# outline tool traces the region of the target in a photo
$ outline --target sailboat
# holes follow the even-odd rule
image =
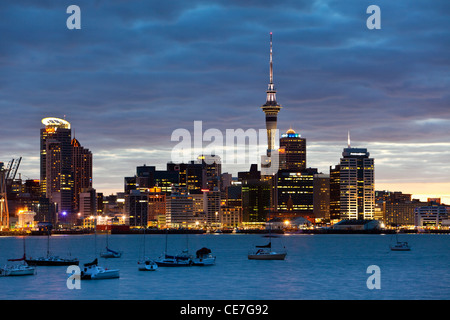
[[[55,256],[50,254],[50,229],[47,229],[47,254],[45,257],[33,258],[31,257],[25,260],[28,265],[37,266],[61,266],[78,265],[80,261],[76,258],[60,258],[59,256]]]
[[[106,240],[106,247],[105,249],[106,251],[101,252],[100,255],[102,258],[120,258],[122,255],[122,251],[115,251],[109,248],[109,230],[105,230],[107,231]]]
[[[398,241],[398,235],[397,233],[395,234],[396,238],[396,243],[390,245],[391,252],[392,251],[410,251],[411,249],[410,245],[405,241]]]
[[[273,251],[272,248],[272,242],[271,229],[272,225],[270,223],[269,233],[268,238],[270,239],[268,244],[255,246],[255,249],[251,250],[248,254],[248,259],[253,260],[284,260],[287,254],[286,250],[285,249],[281,251]],[[270,215],[269,218],[270,220]]]
[[[248,253],[248,259],[253,260],[284,260],[287,254],[286,250],[282,251],[273,251],[271,241],[269,241],[269,243],[265,245],[255,246],[256,249]]]
[[[24,261],[24,263],[23,264],[13,265],[6,265],[2,268],[0,268],[0,276],[16,276],[35,275],[36,273],[36,269],[34,266],[30,266],[25,263],[26,256],[25,249],[25,238],[23,238],[23,242],[24,252],[22,258],[14,259],[8,259],[8,261]]]
[[[155,271],[158,267],[158,266],[155,261],[152,260],[145,256],[145,240],[146,230],[144,227],[143,246],[143,253],[144,257],[138,261],[138,270],[141,271]]]
[[[98,258],[96,257],[92,262],[84,264],[83,269],[80,276],[81,280],[94,280],[109,279],[120,278],[120,269],[109,269],[98,265]],[[95,252],[95,256],[97,255],[96,250],[96,242],[97,230],[96,223],[97,219],[95,219],[94,248]]]
[[[160,267],[182,267],[191,266],[193,263],[193,257],[189,254],[187,249],[183,250],[180,254],[176,255],[168,255],[167,252],[167,247],[168,233],[166,229],[166,245],[164,254],[158,259],[154,262]]]

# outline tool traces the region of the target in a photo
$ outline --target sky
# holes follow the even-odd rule
[[[358,0],[338,1],[314,0],[218,0],[118,1],[74,0],[70,2],[53,0],[19,0],[0,2],[0,160],[6,163],[12,159],[23,157],[18,171],[23,179],[39,179],[39,131],[44,117],[64,118],[71,123],[73,133],[82,145],[93,153],[94,172],[93,183],[98,192],[109,194],[123,191],[124,176],[134,176],[137,166],[145,164],[164,170],[177,143],[170,138],[177,128],[194,132],[194,121],[201,121],[203,130],[216,129],[225,134],[227,129],[265,129],[265,118],[260,106],[265,103],[269,72],[269,32],[273,32],[274,83],[277,90],[277,101],[283,107],[278,115],[278,127],[282,133],[291,128],[307,140],[307,166],[329,174],[329,167],[338,164],[350,131],[352,147],[367,148],[375,162],[375,189],[412,193],[415,198],[438,197],[450,204],[450,4],[447,0],[416,0],[412,1]],[[65,10],[74,3],[81,9],[81,29],[67,29],[66,21],[72,15]],[[380,6],[381,29],[368,29],[366,23],[371,14],[366,12],[369,5]],[[221,171],[233,173],[250,169],[250,164],[224,165]]]

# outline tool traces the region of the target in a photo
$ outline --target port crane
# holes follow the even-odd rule
[[[13,159],[8,162],[6,169],[0,168],[0,230],[9,229],[9,213],[7,197],[8,187],[10,187],[15,178],[19,166],[22,158],[21,156],[19,159]]]

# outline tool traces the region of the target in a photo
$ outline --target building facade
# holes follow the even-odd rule
[[[42,123],[46,126],[40,130],[40,181],[41,191],[44,196],[49,198],[50,202],[56,204],[58,214],[57,221],[72,223],[76,217],[73,210],[74,203],[73,196],[74,192],[73,187],[73,172],[72,168],[73,164],[72,152],[70,123],[65,120],[56,118],[43,118]]]
[[[340,219],[373,219],[375,210],[374,170],[374,159],[369,157],[370,155],[367,149],[359,148],[353,148],[349,147],[344,149],[340,163]]]
[[[284,170],[301,171],[306,169],[306,139],[302,138],[300,134],[296,133],[293,129],[289,129],[286,133],[281,135],[280,142],[279,157],[279,161],[280,169]]]

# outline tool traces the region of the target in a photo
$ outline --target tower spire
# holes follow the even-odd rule
[[[266,90],[267,96],[266,103],[261,107],[266,116],[266,126],[268,137],[268,147],[269,153],[275,146],[275,140],[277,125],[277,115],[281,108],[278,104],[276,100],[276,92],[273,81],[273,57],[272,32],[270,32],[270,49],[269,53],[270,71],[270,77],[267,92]]]
[[[272,51],[272,32],[270,32],[270,82],[268,83],[273,84],[273,68]]]

